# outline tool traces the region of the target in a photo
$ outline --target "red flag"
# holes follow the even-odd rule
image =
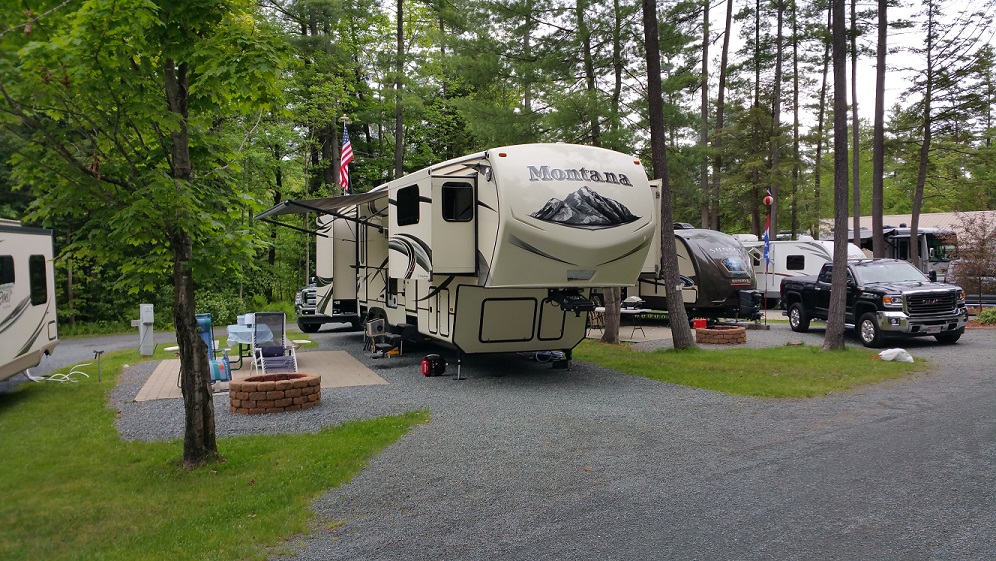
[[[346,194],[351,193],[348,167],[349,163],[353,161],[354,156],[345,123],[344,125],[343,143],[341,153],[341,162],[339,172],[339,183]]]

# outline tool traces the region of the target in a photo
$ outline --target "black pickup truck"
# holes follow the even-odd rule
[[[856,333],[864,345],[870,347],[881,347],[884,337],[895,336],[903,337],[933,335],[941,343],[954,343],[963,334],[967,320],[964,290],[955,285],[932,282],[908,262],[894,259],[861,259],[848,261],[845,324],[855,327]],[[807,332],[811,320],[826,321],[828,317],[833,266],[827,262],[817,277],[795,277],[783,279],[780,290],[782,308],[786,310],[792,331]]]

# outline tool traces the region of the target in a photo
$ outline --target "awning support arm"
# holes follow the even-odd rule
[[[322,209],[303,204],[297,201],[290,200],[284,202],[289,206],[295,206],[320,214],[326,214],[345,220],[355,222],[360,225],[377,228],[379,232],[384,232],[384,226],[374,225],[365,220],[361,220],[357,218],[339,213],[334,211]]]

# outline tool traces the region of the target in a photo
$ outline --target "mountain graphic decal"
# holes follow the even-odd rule
[[[631,213],[628,208],[616,201],[603,197],[586,186],[567,196],[563,201],[556,198],[550,199],[542,209],[529,215],[540,220],[578,228],[597,229],[613,227],[633,222],[639,218]]]

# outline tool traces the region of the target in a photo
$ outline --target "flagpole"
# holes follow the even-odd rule
[[[771,206],[774,200],[769,187],[766,191],[766,195],[763,200],[766,210],[766,221],[764,235],[765,282],[764,283],[763,303],[764,311],[763,309],[764,324],[767,325],[767,293],[769,272],[769,268],[771,257],[771,248],[770,244],[771,238],[770,228]]]

